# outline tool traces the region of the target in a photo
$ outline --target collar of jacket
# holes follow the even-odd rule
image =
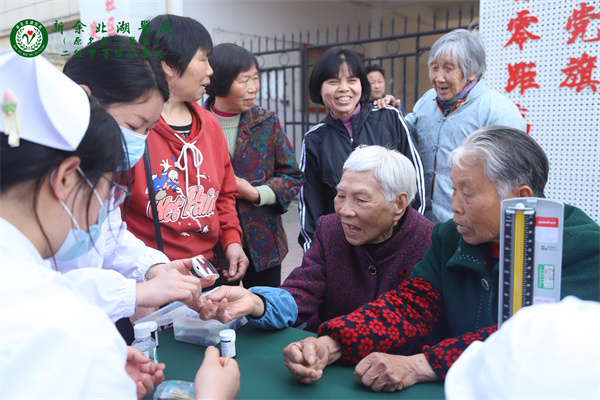
[[[483,275],[488,276],[487,268],[485,262],[486,259],[487,243],[476,245],[471,245],[463,240],[462,234],[458,240],[458,244],[454,255],[447,261],[445,268],[450,270],[457,269],[469,269]],[[497,265],[493,267],[494,272],[498,267]]]
[[[411,239],[417,229],[419,221],[418,216],[418,212],[410,206],[408,206],[407,211],[402,218],[403,218],[401,226],[387,239],[382,243],[374,247],[374,251],[370,252],[368,249],[369,245],[353,246],[366,257],[379,268],[386,265],[382,261],[387,259],[391,256],[401,253],[398,247],[404,245],[405,242]]]
[[[240,126],[247,125],[250,130],[257,126],[262,124],[266,120],[273,117],[273,113],[257,105],[255,105],[252,109],[241,114],[240,119]]]
[[[368,117],[371,113],[373,109],[373,105],[367,101],[366,103],[361,103],[361,110],[356,114],[351,117],[353,128],[353,137],[356,138]],[[348,132],[345,127],[341,119],[333,119],[328,109],[326,117],[321,121],[334,128],[342,133],[347,136]]]
[[[447,118],[451,115],[456,114],[463,110],[466,106],[474,100],[481,96],[484,92],[488,90],[484,79],[481,79],[468,93],[462,100],[457,107],[455,103],[455,108],[445,116]],[[437,102],[437,96],[435,93],[435,89],[431,89],[433,92],[433,97],[430,101],[436,102],[441,113],[443,114],[443,110]]]

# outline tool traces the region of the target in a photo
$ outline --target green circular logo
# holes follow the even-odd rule
[[[48,34],[46,28],[38,21],[30,19],[25,19],[16,24],[11,31],[10,38],[11,46],[16,53],[24,57],[34,57],[40,55],[46,48],[48,44]]]

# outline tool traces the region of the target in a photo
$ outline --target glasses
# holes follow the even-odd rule
[[[131,195],[130,190],[126,187],[117,183],[104,175],[102,175],[103,178],[109,181],[111,185],[110,194],[111,195],[109,205],[109,211],[112,211],[121,206],[125,201],[127,197]]]

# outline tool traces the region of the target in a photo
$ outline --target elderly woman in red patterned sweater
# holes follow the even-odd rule
[[[342,179],[337,186],[335,202],[336,214],[325,215],[318,219],[314,243],[305,255],[301,266],[294,269],[280,288],[253,287],[249,290],[238,287],[222,287],[207,297],[200,307],[200,314],[204,319],[215,318],[225,322],[248,314],[250,324],[260,328],[269,329],[306,324],[306,329],[315,332],[322,322],[353,311],[363,304],[396,287],[410,275],[412,268],[422,257],[429,245],[433,224],[409,206],[416,193],[416,181],[415,170],[411,162],[399,152],[379,146],[359,146],[344,163]]]

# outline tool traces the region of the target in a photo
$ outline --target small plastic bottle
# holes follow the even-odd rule
[[[153,326],[147,322],[142,323],[134,325],[134,334],[135,340],[131,345],[138,348],[153,362],[158,362],[157,353],[156,342],[152,339],[151,334]]]
[[[225,357],[236,358],[236,334],[235,330],[231,329],[226,329],[219,332],[221,344],[221,356]]]

